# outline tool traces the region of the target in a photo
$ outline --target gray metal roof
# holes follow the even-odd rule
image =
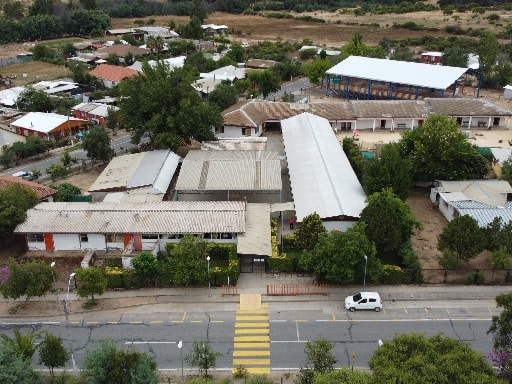
[[[328,121],[325,119],[309,113],[303,113],[297,116],[281,121],[283,138],[290,176],[291,187],[295,206],[297,221],[301,221],[306,216],[315,212],[319,214],[321,218],[328,218],[342,216],[359,217],[365,205],[366,196],[349,162]]]
[[[58,202],[42,203],[27,211],[27,219],[15,229],[15,233],[119,233],[144,234],[189,233],[245,233],[245,203],[238,201],[197,202],[169,201],[160,202],[128,203],[62,203]]]
[[[406,84],[423,87],[437,89],[446,89],[465,73],[468,69],[466,68],[443,66],[419,63],[355,56],[351,56],[326,71],[326,74],[351,77],[355,78],[368,79],[399,84]]]
[[[496,218],[502,218],[502,223],[506,224],[512,221],[512,208],[500,207],[473,208],[464,207],[464,203],[460,208],[458,202],[452,204],[457,207],[457,209],[461,215],[467,215],[475,219],[481,228],[485,227],[489,224]]]
[[[439,181],[439,186],[433,190],[440,193],[446,201],[454,202],[459,201],[472,201],[481,203],[491,207],[504,206],[507,200],[507,195],[512,193],[512,188],[508,182],[504,180],[490,179],[480,179],[476,180],[450,181]]]
[[[246,229],[245,233],[238,236],[237,249],[237,254],[253,255],[268,256],[272,256],[271,237],[271,231],[269,219],[270,217],[270,204],[254,204],[248,203],[246,206]]]
[[[89,192],[110,191],[120,191],[151,186],[155,189],[155,193],[165,193],[168,187],[180,160],[179,156],[168,150],[158,150],[126,155],[113,158],[105,169],[89,189]]]
[[[179,191],[224,191],[228,190],[251,191],[280,191],[282,186],[280,160],[277,152],[267,151],[207,151],[195,150],[188,153],[182,164],[175,189]]]

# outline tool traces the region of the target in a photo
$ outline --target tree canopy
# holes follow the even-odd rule
[[[410,160],[401,156],[400,149],[398,143],[392,142],[383,147],[379,156],[371,159],[367,161],[364,171],[364,189],[367,195],[371,195],[375,192],[380,192],[382,189],[389,188],[399,197],[404,200],[409,196],[412,184],[412,173],[413,175],[412,165]]]
[[[38,297],[43,296],[52,288],[54,277],[53,271],[50,265],[41,261],[34,261],[22,264],[18,264],[14,259],[10,258],[8,264],[9,274],[6,282],[0,285],[0,289],[3,296],[7,298],[17,299],[22,296],[26,295],[26,303],[33,297]]]
[[[301,257],[300,262],[301,267],[306,270],[311,270],[316,273],[320,280],[328,281],[334,283],[354,283],[363,281],[363,277],[365,265],[365,254],[368,258],[368,275],[371,280],[375,280],[380,276],[381,268],[380,261],[375,258],[376,251],[374,245],[367,237],[365,233],[365,224],[361,222],[343,232],[337,231],[333,231],[328,234],[323,234],[319,239],[314,249],[309,252],[304,253]]]
[[[464,215],[455,218],[446,225],[438,239],[438,249],[443,252],[453,253],[459,261],[467,261],[475,257],[485,249],[485,235],[483,230],[478,225],[477,221],[469,215]]]
[[[51,186],[58,191],[54,197],[54,201],[59,202],[65,202],[70,201],[73,196],[82,194],[80,188],[70,183],[61,183],[63,184]]]
[[[30,208],[34,207],[38,202],[38,198],[35,192],[30,188],[17,184],[13,184],[0,190],[0,238],[12,232],[18,224],[22,223],[26,218],[26,211]]]
[[[104,127],[100,126],[96,126],[91,128],[83,138],[82,145],[87,154],[88,157],[94,160],[97,160],[105,162],[109,160],[112,154],[112,150],[110,146],[110,138],[107,131]]]
[[[168,244],[169,255],[168,259],[169,263],[167,263],[169,267],[171,276],[171,280],[173,284],[184,285],[206,281],[208,272],[206,263],[207,251],[207,243],[203,240],[191,235],[186,235],[176,244]]]
[[[159,61],[156,66],[152,67],[146,63],[143,67],[144,74],[127,79],[120,84],[121,97],[120,104],[123,125],[133,128],[132,135],[132,143],[139,143],[143,136],[147,135],[152,142],[157,144],[161,147],[175,150],[183,140],[188,143],[193,139],[201,141],[214,139],[212,128],[221,126],[223,122],[220,110],[216,107],[202,100],[191,85],[193,80],[187,71],[180,69],[171,70],[167,65]]]
[[[491,325],[488,331],[493,335],[493,353],[491,357],[495,366],[497,366],[501,377],[508,380],[510,383],[512,380],[512,293],[500,294],[496,297],[497,307],[502,309],[500,315],[493,316]]]
[[[131,348],[126,351],[117,348],[114,342],[106,340],[96,345],[94,349],[87,351],[81,369],[81,376],[87,383],[94,384],[101,384],[105,383],[114,384],[156,384],[159,382],[158,377],[157,366],[153,358],[144,352]]]
[[[99,295],[103,294],[106,289],[107,285],[107,279],[102,269],[94,267],[90,267],[88,268],[82,268],[78,269],[76,273],[77,287],[77,293],[79,297],[86,298],[91,296],[91,301],[94,301],[94,294]]]
[[[439,335],[428,337],[418,334],[399,334],[389,341],[385,341],[376,351],[369,361],[369,365],[372,370],[373,384],[384,384],[390,383],[399,384],[423,384],[440,383],[463,384],[503,384],[505,383],[496,377],[493,369],[483,356],[475,351],[468,345],[457,340]]]
[[[323,225],[320,216],[315,212],[303,218],[302,222],[300,224],[296,229],[294,233],[295,245],[299,248],[303,250],[309,251],[314,249],[319,240],[322,236],[327,234],[327,231]]]
[[[425,120],[424,124],[416,129],[404,132],[399,143],[403,156],[411,160],[414,172],[414,180],[432,182],[436,180],[454,180],[477,179],[482,178],[487,175],[489,168],[488,162],[479,152],[476,146],[469,143],[466,137],[459,127],[456,121],[445,115],[432,115]]]
[[[422,229],[422,224],[415,219],[408,205],[405,203],[388,188],[370,195],[367,199],[368,203],[361,213],[361,220],[366,223],[365,232],[369,240],[374,242],[377,249],[378,254],[383,254],[391,252],[397,252],[403,243],[407,242],[412,236],[415,229]]]
[[[0,343],[0,366],[2,367],[0,370],[0,382],[5,383],[30,384],[43,384],[45,381],[41,375],[33,370],[31,366],[31,361],[24,358],[4,343]]]

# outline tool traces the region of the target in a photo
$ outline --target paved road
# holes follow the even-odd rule
[[[46,155],[41,155],[40,158],[34,158],[33,161],[27,162],[22,165],[7,169],[2,172],[2,174],[14,174],[15,172],[24,171],[28,172],[30,171],[37,170],[41,172],[41,177],[46,176],[46,169],[52,164],[60,163],[62,155],[67,148],[60,148],[51,151]],[[111,142],[111,147],[117,154],[127,152],[129,148],[133,147],[134,145],[130,143],[130,135],[122,134],[124,135],[114,137]],[[88,160],[86,151],[81,149],[78,149],[70,151],[71,158],[77,159],[79,164],[83,161]]]
[[[364,368],[368,366],[368,360],[377,348],[379,340],[387,341],[399,333],[422,333],[433,335],[441,332],[446,335],[471,344],[474,349],[487,356],[493,343],[487,333],[492,315],[500,314],[492,298],[476,297],[462,300],[416,299],[385,300],[383,312],[363,311],[352,313],[345,310],[341,301],[323,297],[317,301],[311,298],[307,301],[286,300],[286,298],[268,298],[263,307],[267,317],[268,331],[250,337],[268,337],[268,356],[260,357],[266,348],[254,347],[240,349],[237,338],[241,321],[237,301],[223,301],[216,291],[211,299],[203,289],[202,302],[178,302],[171,300],[154,305],[140,306],[120,311],[72,313],[67,324],[63,314],[42,322],[35,320],[2,319],[0,331],[10,334],[15,327],[24,333],[27,329],[46,330],[62,336],[66,344],[72,348],[76,363],[80,368],[86,350],[90,349],[93,343],[105,339],[112,339],[121,349],[133,346],[154,356],[160,369],[179,371],[181,367],[181,351],[185,355],[191,350],[193,339],[203,338],[210,340],[214,349],[222,354],[216,367],[221,371],[228,371],[237,366],[234,361],[243,361],[246,367],[252,364],[267,365],[273,371],[294,371],[304,364],[304,342],[324,336],[336,345],[332,351],[342,366],[352,365],[352,355],[355,354],[355,366]],[[177,342],[183,340],[183,351],[177,349]],[[241,358],[235,357],[235,352],[244,354]],[[197,373],[192,371],[185,365],[186,373]],[[71,361],[67,368],[72,369]]]

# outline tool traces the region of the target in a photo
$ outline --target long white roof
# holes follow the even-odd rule
[[[469,69],[467,68],[453,67],[392,60],[371,58],[356,56],[351,56],[326,71],[326,74],[337,76],[343,76],[387,82],[398,84],[405,84],[422,87],[437,89],[446,89],[451,85]]]
[[[283,138],[288,165],[297,221],[302,221],[304,217],[315,212],[322,218],[328,218],[342,216],[359,217],[365,205],[366,196],[349,162],[328,121],[324,118],[308,113],[304,113],[281,121]]]
[[[156,234],[193,233],[245,233],[245,203],[238,201],[194,202],[176,201],[163,201],[161,202],[127,203],[62,203],[58,202],[42,203],[27,211],[27,219],[16,227],[15,233],[67,233],[71,234],[82,233]]]

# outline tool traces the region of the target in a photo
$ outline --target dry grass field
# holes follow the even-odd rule
[[[22,86],[44,80],[51,80],[69,77],[73,76],[72,75],[71,71],[66,67],[38,61],[21,63],[0,67],[0,74],[8,76],[16,76],[14,83],[15,86]]]

